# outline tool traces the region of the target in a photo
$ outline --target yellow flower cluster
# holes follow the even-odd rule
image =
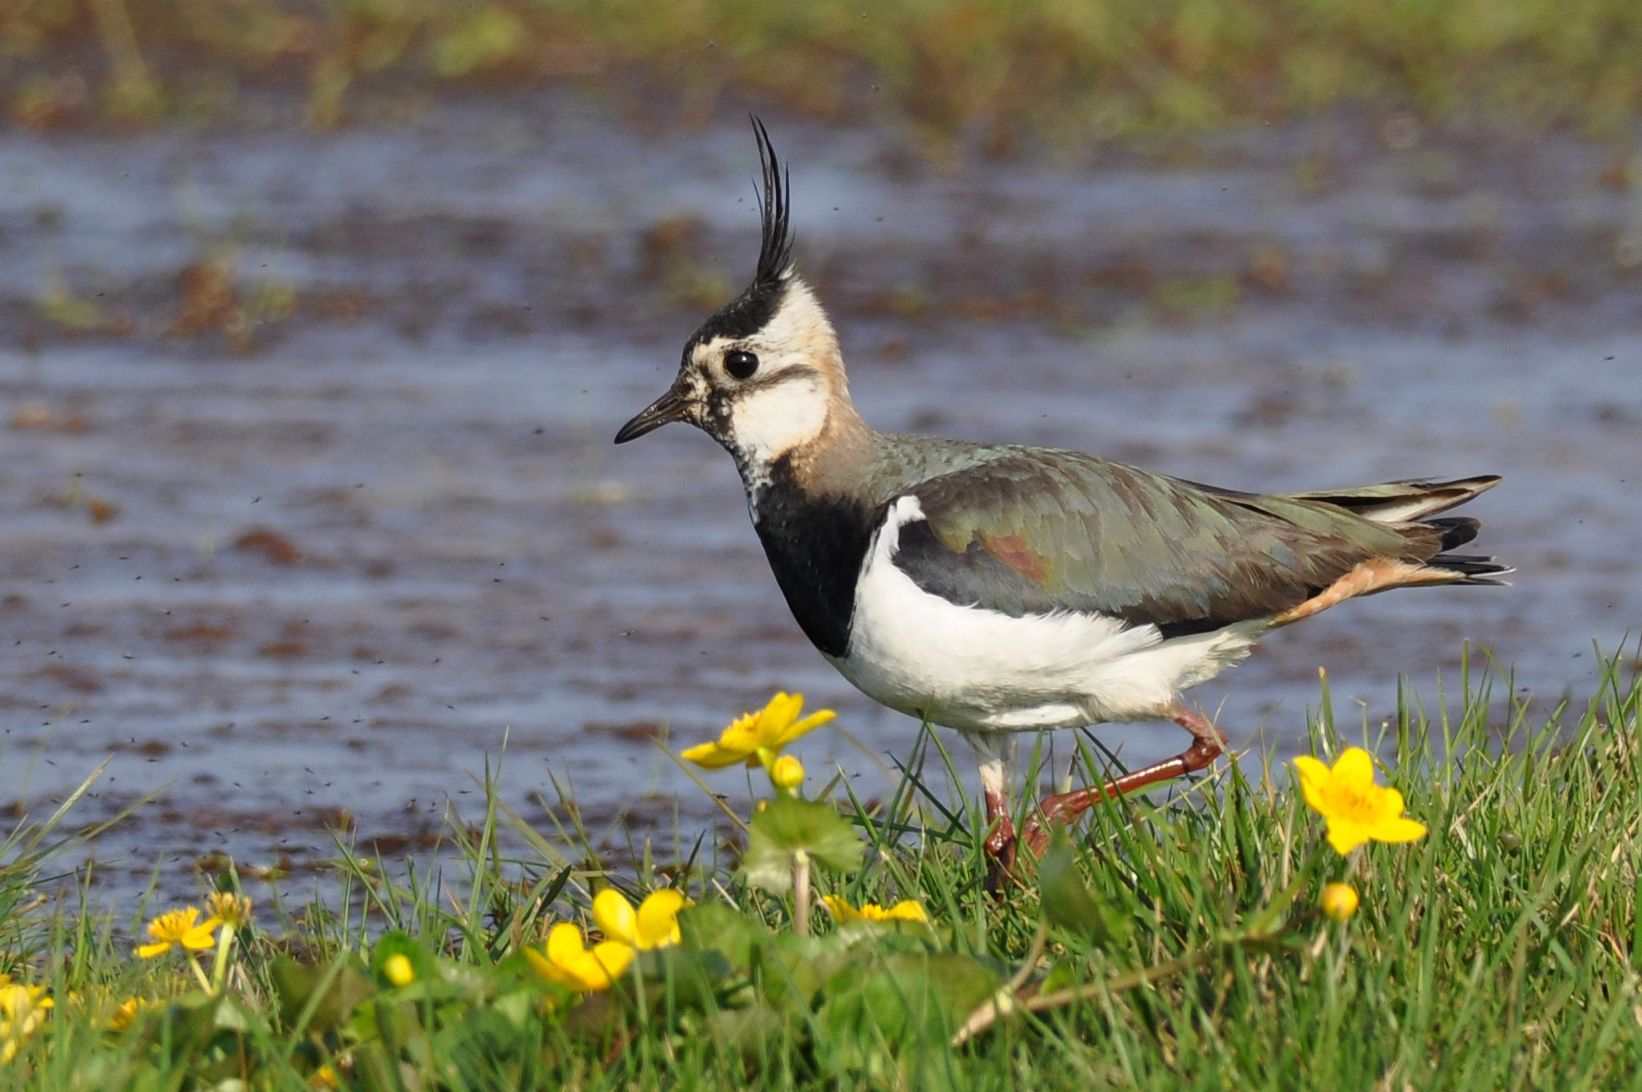
[[[639,951],[663,948],[679,943],[682,937],[676,916],[690,903],[679,890],[663,889],[651,893],[636,908],[617,890],[606,889],[593,899],[593,917],[606,938],[589,946],[579,927],[565,921],[552,926],[543,950],[525,948],[525,956],[537,974],[547,981],[579,993],[606,989],[626,971]]]
[[[44,987],[13,982],[9,975],[0,973],[0,1065],[11,1062],[23,1046],[38,1030],[43,1023],[47,1012],[54,1007],[54,1001],[48,996]]]

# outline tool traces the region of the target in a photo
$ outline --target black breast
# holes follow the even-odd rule
[[[754,523],[779,586],[799,626],[815,646],[828,655],[841,658],[847,653],[857,580],[874,530],[883,519],[884,507],[867,508],[847,497],[805,495],[796,483],[789,461],[783,458],[772,465],[769,483],[756,493],[754,508]]]

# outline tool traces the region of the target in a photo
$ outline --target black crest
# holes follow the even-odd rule
[[[708,319],[685,347],[686,359],[696,344],[717,337],[742,338],[754,334],[770,321],[780,304],[792,272],[792,237],[789,220],[790,183],[787,171],[776,155],[764,124],[754,115],[752,120],[761,160],[762,180],[758,195],[761,206],[761,246],[754,280],[740,295]]]
[[[754,285],[773,285],[790,274],[792,263],[792,238],[789,221],[790,176],[778,159],[764,124],[755,114],[751,119],[759,149],[762,171],[761,248],[754,281]]]

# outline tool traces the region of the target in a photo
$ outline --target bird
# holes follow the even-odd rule
[[[984,802],[989,877],[1009,875],[1019,846],[1041,855],[1054,825],[1071,823],[1096,803],[1208,769],[1230,741],[1184,694],[1245,657],[1260,638],[1350,599],[1404,586],[1500,584],[1513,571],[1490,556],[1453,552],[1478,535],[1478,519],[1438,516],[1500,483],[1496,474],[1443,480],[1402,480],[1349,488],[1266,494],[1203,485],[1072,450],[882,432],[866,424],[853,405],[838,336],[815,292],[796,272],[789,169],[778,158],[764,123],[752,117],[760,164],[761,245],[751,285],[702,323],[684,345],[679,371],[669,389],[620,427],[614,442],[624,444],[672,422],[688,422],[732,455],[745,489],[749,513],[775,579],[802,633],[852,685],[884,706],[959,732],[975,750]],[[1181,754],[1108,781],[1046,798],[1016,830],[1009,800],[1010,760],[1020,733],[1149,720],[1172,721],[1191,736]]]

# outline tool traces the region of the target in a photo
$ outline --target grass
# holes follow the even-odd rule
[[[985,894],[973,811],[936,790],[944,737],[926,736],[896,791],[882,803],[832,802],[777,800],[751,818],[754,847],[740,872],[693,860],[609,871],[586,843],[566,857],[500,808],[493,792],[476,836],[457,826],[466,875],[387,874],[345,854],[337,901],[284,917],[260,906],[208,993],[179,959],[134,960],[123,920],[34,898],[41,832],[25,823],[0,852],[0,907],[7,907],[0,971],[48,989],[56,1005],[0,1070],[0,1087],[66,1088],[306,1088],[688,1087],[753,1080],[762,1086],[979,1087],[1642,1088],[1642,877],[1635,848],[1642,823],[1642,679],[1615,660],[1590,701],[1531,716],[1523,704],[1501,709],[1484,681],[1429,717],[1408,697],[1388,724],[1338,727],[1326,711],[1310,725],[1314,754],[1365,743],[1431,833],[1412,845],[1374,845],[1341,860],[1282,768],[1250,754],[1206,780],[1101,809],[1000,902]],[[576,996],[544,982],[522,955],[558,919],[585,924],[591,892],[611,884],[635,899],[656,886],[681,886],[696,903],[680,915],[684,944],[642,954],[611,988]],[[859,903],[919,899],[933,924],[836,924],[824,914],[796,936],[792,901],[770,877],[801,848],[817,890]],[[1343,879],[1361,892],[1361,910],[1342,923],[1315,909],[1323,884]],[[116,1003],[131,996],[160,999],[123,1032],[107,1030]],[[502,859],[497,835],[511,824],[533,849],[526,860]]]
[[[789,5],[740,0],[693,0],[659,6],[642,0],[332,0],[16,0],[0,7],[0,40],[12,74],[0,79],[0,98],[11,118],[31,126],[221,117],[250,92],[272,86],[300,90],[305,123],[331,127],[363,112],[391,112],[443,87],[635,86],[668,92],[687,119],[776,99],[826,118],[845,119],[870,111],[900,115],[929,148],[975,138],[997,150],[1010,150],[1025,136],[1066,144],[1315,113],[1355,103],[1432,119],[1479,120],[1515,128],[1570,124],[1609,134],[1628,132],[1642,103],[1642,8],[1629,0],[1466,0],[1364,4],[1344,0],[955,0],[897,0],[871,5],[835,0]],[[653,94],[634,99],[653,112]]]

